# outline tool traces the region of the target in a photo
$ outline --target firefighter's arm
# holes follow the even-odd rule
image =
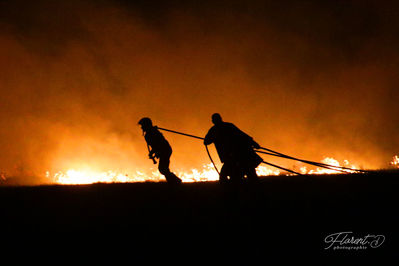
[[[255,149],[259,149],[260,147],[260,146],[257,142],[252,139],[252,145]]]
[[[248,142],[253,148],[258,149],[261,147],[253,138],[244,132],[237,128],[238,132],[240,133],[243,138],[247,139]]]
[[[211,132],[208,132],[204,139],[204,145],[209,145],[213,143],[213,139],[210,133]]]
[[[259,149],[261,146],[250,136],[237,128],[238,130],[238,131],[243,138],[246,139],[247,143],[251,146],[256,149]]]
[[[149,155],[149,159],[151,159],[155,165],[157,163],[155,159],[155,155],[154,157],[155,152],[152,150],[150,151],[148,157]]]
[[[208,139],[205,138],[204,141],[204,145],[208,145],[212,143],[212,141]]]

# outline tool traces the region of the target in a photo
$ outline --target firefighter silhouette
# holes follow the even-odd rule
[[[170,162],[170,158],[172,153],[172,149],[169,143],[162,134],[155,125],[154,127],[150,118],[145,117],[141,119],[138,123],[142,128],[147,145],[149,152],[149,158],[153,160],[156,164],[155,158],[159,159],[158,171],[163,175],[164,175],[168,183],[173,184],[179,184],[183,181],[171,172],[169,168]]]
[[[245,175],[249,181],[257,181],[258,177],[255,169],[263,160],[254,150],[254,148],[260,148],[259,144],[254,141],[252,137],[243,132],[232,123],[224,122],[220,114],[216,113],[212,115],[212,121],[214,125],[207,133],[204,140],[204,144],[207,145],[214,143],[215,146],[220,159],[223,164],[219,179],[221,183],[225,183],[229,181],[234,182],[238,182],[244,179]]]

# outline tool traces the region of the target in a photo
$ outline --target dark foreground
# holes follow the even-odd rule
[[[265,178],[257,185],[223,186],[213,182],[184,184],[175,188],[161,183],[102,184],[67,186],[0,187],[0,202],[2,245],[10,252],[17,251],[23,254],[31,250],[36,256],[54,254],[63,258],[78,254],[99,257],[111,253],[115,258],[124,257],[132,259],[145,255],[148,259],[176,259],[188,254],[194,261],[215,255],[221,260],[233,260],[240,258],[260,260],[261,264],[268,264],[269,258],[278,256],[279,260],[291,259],[297,256],[312,258],[327,258],[341,256],[372,256],[383,260],[397,256],[399,244],[398,229],[398,192],[399,176],[397,172],[380,172],[375,174],[296,177],[275,177]],[[347,249],[333,250],[325,240],[328,235],[340,232],[352,232],[348,237],[363,238],[368,235],[382,235],[386,238],[380,247],[373,248],[368,244],[348,244],[353,247],[365,246],[362,250]],[[349,246],[337,243],[333,246]]]

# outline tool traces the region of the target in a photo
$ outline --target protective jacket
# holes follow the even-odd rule
[[[238,162],[247,166],[252,167],[257,167],[263,159],[255,153],[252,147],[258,145],[251,137],[236,127],[234,124],[226,122],[221,122],[210,129],[205,137],[204,143],[207,145],[214,143],[220,159],[222,163],[229,162]]]
[[[156,128],[158,127],[151,127],[147,132],[146,130],[145,136],[144,136],[147,143],[151,148],[156,157],[158,158],[163,155],[169,155],[172,153],[172,149],[169,143],[165,138],[161,132]]]

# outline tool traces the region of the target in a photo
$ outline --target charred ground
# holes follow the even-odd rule
[[[386,252],[390,253],[399,242],[397,226],[399,222],[397,212],[399,173],[394,171],[381,171],[369,174],[310,176],[264,177],[258,185],[244,184],[240,186],[222,186],[215,182],[187,183],[180,186],[171,186],[165,183],[154,183],[100,184],[67,186],[61,185],[0,187],[0,197],[1,227],[8,244],[34,243],[38,240],[47,239],[47,245],[57,250],[59,246],[88,247],[123,247],[124,253],[131,254],[153,251],[171,253],[191,252],[197,254],[212,252],[232,255],[246,251],[252,256],[256,254],[262,256],[271,255],[276,250],[313,256],[317,254],[330,255],[349,251],[325,251],[324,237],[335,232],[352,231],[358,235],[377,234],[384,234],[387,241],[378,249],[358,252],[369,253]]]

